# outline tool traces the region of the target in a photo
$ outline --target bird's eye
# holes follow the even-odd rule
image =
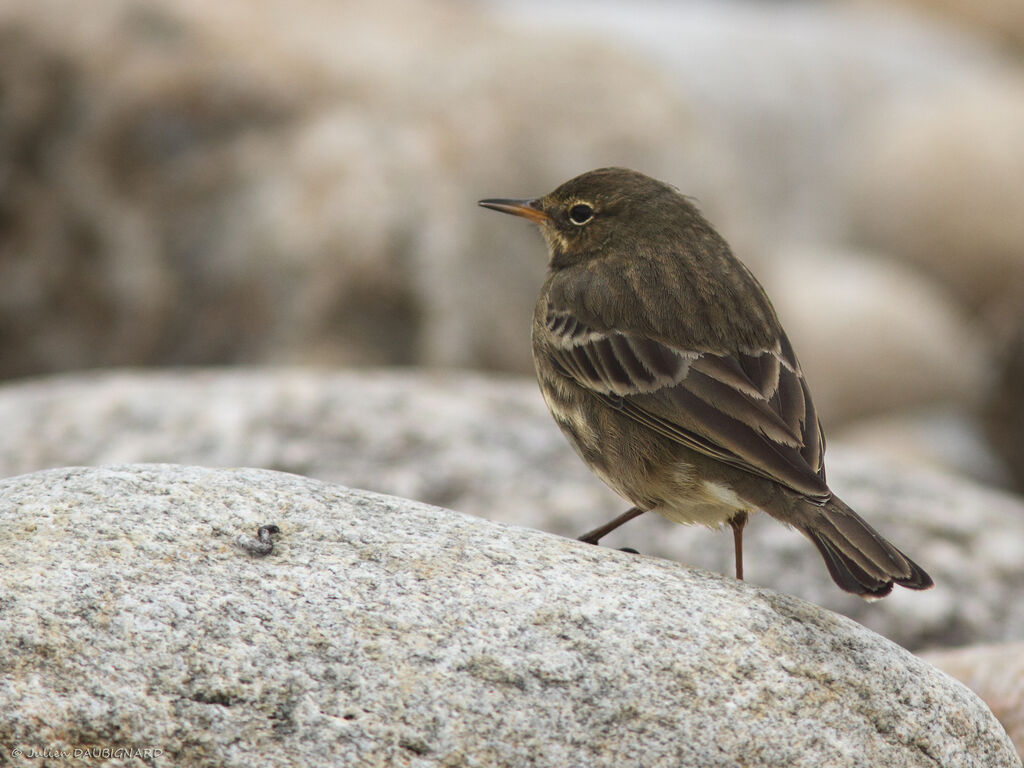
[[[592,219],[594,214],[593,208],[589,205],[582,203],[571,206],[568,212],[570,222],[576,225],[584,225]]]

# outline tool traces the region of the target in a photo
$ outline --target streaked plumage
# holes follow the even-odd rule
[[[737,571],[741,575],[741,532],[748,512],[759,509],[802,531],[818,547],[834,580],[845,590],[868,596],[888,595],[894,582],[917,590],[931,586],[930,577],[833,495],[827,486],[824,465],[825,442],[801,367],[762,287],[685,196],[669,186],[627,169],[607,168],[581,175],[537,200],[484,200],[481,205],[528,218],[538,224],[550,248],[550,270],[536,306],[533,325],[533,352],[542,393],[555,419],[581,457],[605,483],[641,510],[654,510],[677,522],[715,526],[731,521],[737,536]],[[608,531],[599,529],[584,539],[594,542]]]

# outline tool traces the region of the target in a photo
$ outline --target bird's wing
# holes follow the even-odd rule
[[[781,484],[820,503],[830,498],[823,465],[824,438],[800,367],[783,332],[772,347],[733,354],[685,350],[640,333],[597,330],[567,311],[549,310],[545,323],[551,339],[550,354],[561,372],[640,423],[681,444],[719,460]]]

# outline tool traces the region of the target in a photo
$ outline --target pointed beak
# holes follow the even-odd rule
[[[526,218],[536,223],[541,223],[550,219],[549,215],[540,208],[537,200],[501,199],[487,199],[478,201],[479,206]]]

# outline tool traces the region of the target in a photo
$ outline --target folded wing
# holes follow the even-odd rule
[[[642,334],[594,329],[567,311],[550,311],[545,321],[552,338],[551,355],[560,371],[636,421],[685,446],[752,473],[773,480],[821,504],[830,498],[823,465],[824,440],[802,372],[784,332],[771,347],[726,354],[683,349]]]

